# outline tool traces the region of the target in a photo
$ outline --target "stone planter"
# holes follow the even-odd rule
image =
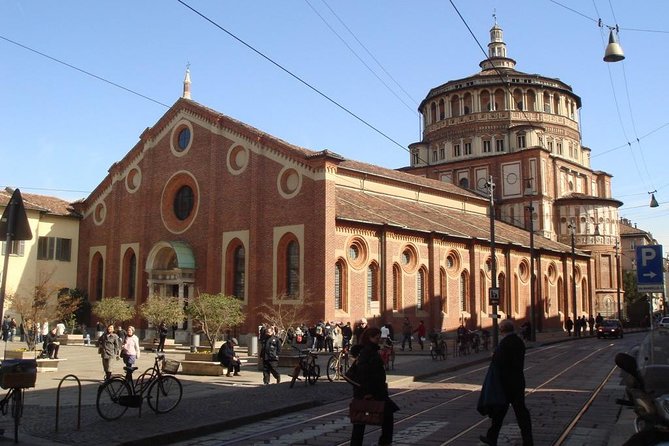
[[[84,345],[84,336],[81,334],[64,334],[58,336],[58,340],[61,345]]]
[[[9,350],[5,352],[5,359],[35,359],[36,357],[36,351],[25,351]]]
[[[216,354],[208,353],[185,353],[184,361],[196,361],[215,362],[217,361]]]

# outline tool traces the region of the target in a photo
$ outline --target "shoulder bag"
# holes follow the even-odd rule
[[[385,406],[385,401],[381,401],[370,399],[363,399],[353,398],[349,406],[349,416],[352,424],[382,425],[384,416]]]

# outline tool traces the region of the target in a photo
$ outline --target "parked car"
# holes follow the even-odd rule
[[[623,338],[623,328],[621,322],[617,319],[604,319],[597,329],[597,338],[608,337]]]
[[[669,328],[669,317],[665,317],[661,318],[657,325],[661,328]]]

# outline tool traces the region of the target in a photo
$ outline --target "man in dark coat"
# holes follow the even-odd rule
[[[499,372],[501,384],[507,403],[501,406],[497,406],[492,409],[490,415],[492,423],[485,436],[480,436],[480,440],[485,444],[495,445],[510,403],[513,408],[521,433],[523,446],[532,446],[533,444],[530,414],[525,405],[525,385],[524,368],[525,344],[514,332],[513,321],[506,319],[500,322],[499,329],[500,333],[503,337],[493,355],[490,367],[496,366]]]
[[[280,373],[276,370],[278,366],[279,356],[281,349],[281,341],[275,334],[274,327],[268,327],[266,331],[266,338],[261,353],[263,364],[263,382],[265,385],[269,385],[270,373],[276,380],[276,384],[280,383]]]
[[[223,366],[227,368],[227,372],[226,376],[230,377],[234,371],[234,376],[239,376],[240,374],[241,361],[236,355],[234,350],[234,346],[238,345],[237,338],[232,338],[223,343],[218,352],[218,357],[219,361]]]

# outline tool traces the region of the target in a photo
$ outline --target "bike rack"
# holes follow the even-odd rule
[[[58,432],[59,419],[60,407],[60,393],[61,387],[64,381],[69,378],[73,378],[76,380],[78,388],[78,401],[77,424],[77,430],[80,430],[81,420],[81,406],[82,392],[81,383],[79,379],[76,375],[72,374],[68,374],[61,379],[57,388],[56,405],[55,428],[55,432]]]

